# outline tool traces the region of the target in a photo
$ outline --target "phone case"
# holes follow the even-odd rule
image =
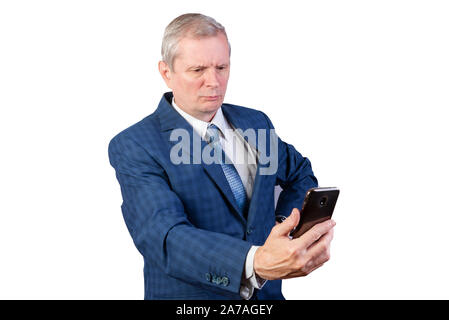
[[[331,218],[339,195],[339,189],[334,187],[319,187],[310,189],[307,191],[300,215],[300,221],[297,227],[290,234],[292,238],[297,238],[312,228],[316,224],[322,222]]]

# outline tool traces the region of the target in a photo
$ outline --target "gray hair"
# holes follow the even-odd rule
[[[178,44],[181,39],[188,36],[195,38],[199,38],[215,36],[219,33],[225,34],[227,40],[227,35],[224,27],[213,18],[199,13],[188,13],[177,17],[166,27],[163,38],[161,52],[163,61],[167,63],[170,69],[173,70],[174,63],[177,53]],[[229,53],[231,49],[230,44],[228,39]]]

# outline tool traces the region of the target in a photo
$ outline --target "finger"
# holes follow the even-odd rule
[[[288,278],[291,278],[304,276],[310,274],[310,273],[324,265],[330,258],[330,253],[328,252],[323,252],[321,255],[314,259],[308,261],[308,262],[304,267],[297,271],[293,273],[289,274]]]
[[[323,222],[319,223],[315,225],[309,230],[300,237],[296,239],[295,240],[302,243],[306,248],[310,247],[313,243],[320,239],[322,235],[323,235],[330,231],[335,225],[335,221],[334,221],[330,219]]]
[[[331,242],[333,238],[333,231],[335,229],[331,229],[331,230],[322,236],[319,240],[314,243],[307,249],[306,253],[310,260],[311,259],[315,259],[324,253],[328,252],[329,251]]]
[[[310,272],[318,268],[330,260],[330,251],[329,249],[325,251],[315,259],[314,258],[312,266],[311,268],[309,272]]]
[[[319,268],[324,265],[327,260],[325,261],[324,261],[321,263],[320,263],[313,265],[314,266],[309,269],[307,274],[309,274]]]
[[[278,235],[281,236],[288,236],[291,231],[297,226],[299,222],[300,216],[299,210],[296,208],[294,208],[291,213],[289,217],[288,217],[281,223],[275,226],[273,231]]]
[[[334,234],[334,228],[332,228],[326,233],[321,236],[319,240],[310,245],[307,249],[307,251],[312,252],[317,247],[321,244],[325,243],[325,242],[329,243],[332,241]]]
[[[285,279],[295,278],[297,277],[301,277],[305,276],[309,274],[323,265],[324,265],[324,261],[323,263],[317,264],[310,264],[307,269],[305,268],[289,274]]]

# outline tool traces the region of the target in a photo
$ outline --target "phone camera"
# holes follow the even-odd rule
[[[328,201],[326,200],[328,200],[327,197],[322,197],[319,202],[320,206],[322,207],[326,206]]]

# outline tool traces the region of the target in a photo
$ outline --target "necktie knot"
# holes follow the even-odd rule
[[[210,125],[209,123],[206,133],[206,141],[209,143],[213,144],[217,142],[219,142],[219,129],[215,124],[211,123]]]

